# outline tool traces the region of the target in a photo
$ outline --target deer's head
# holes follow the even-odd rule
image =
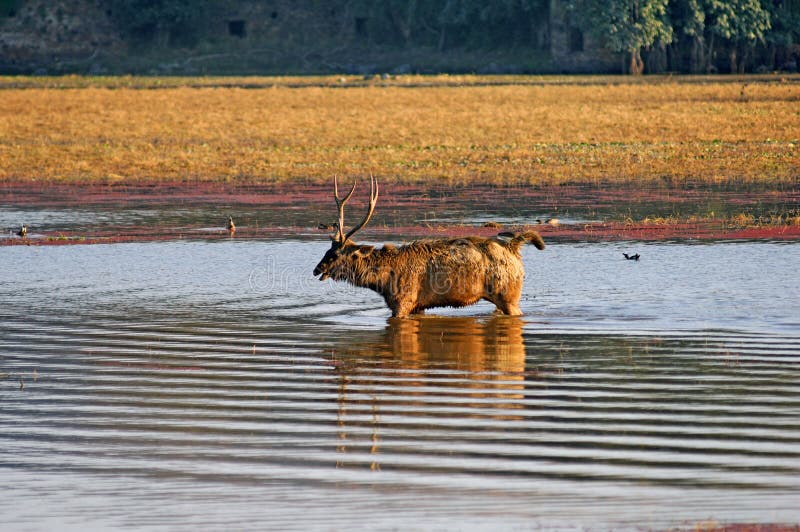
[[[334,175],[334,196],[338,211],[338,221],[335,232],[331,237],[331,246],[322,259],[315,268],[313,274],[320,277],[320,280],[325,280],[330,277],[337,280],[346,279],[358,261],[371,253],[373,249],[372,246],[361,246],[349,239],[368,223],[374,211],[378,196],[378,184],[374,176],[370,176],[371,189],[368,210],[366,215],[360,223],[345,234],[344,229],[344,206],[351,197],[356,187],[355,183],[348,194],[343,199],[339,196],[337,179]]]

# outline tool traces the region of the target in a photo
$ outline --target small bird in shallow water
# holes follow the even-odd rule
[[[627,255],[629,254],[623,252],[623,256],[624,256],[626,260],[632,260],[637,261],[640,259],[640,255],[638,253],[633,255]]]
[[[230,232],[234,232],[236,231],[236,227],[233,220],[232,216],[229,216],[229,218],[227,226],[227,230]]]
[[[21,237],[24,238],[27,236],[28,230],[26,225],[22,224],[20,229],[16,232],[16,235]]]

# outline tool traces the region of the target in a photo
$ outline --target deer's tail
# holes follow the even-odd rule
[[[507,239],[507,246],[514,251],[518,251],[523,244],[529,243],[534,245],[537,249],[542,250],[545,248],[545,244],[540,234],[534,231],[516,232],[518,233],[506,232],[499,233],[498,236],[504,239]]]

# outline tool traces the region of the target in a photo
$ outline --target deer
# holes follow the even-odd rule
[[[431,239],[415,241],[399,246],[386,243],[379,249],[370,245],[360,245],[352,240],[353,235],[366,226],[372,217],[377,203],[379,189],[376,178],[370,175],[370,193],[367,212],[363,219],[351,229],[345,233],[344,208],[354,193],[357,181],[343,198],[339,196],[338,179],[334,176],[334,197],[338,212],[338,223],[333,225],[335,232],[330,236],[331,246],[312,272],[322,281],[331,279],[370,289],[381,295],[394,318],[406,318],[414,314],[424,314],[425,310],[438,307],[464,307],[485,299],[496,306],[496,313],[514,316],[522,315],[519,303],[525,273],[520,250],[523,244],[532,244],[541,251],[546,247],[542,237],[536,231],[502,232],[491,238],[474,236],[458,238]]]

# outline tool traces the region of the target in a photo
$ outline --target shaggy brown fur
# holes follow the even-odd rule
[[[538,233],[531,231],[522,233],[502,233],[492,238],[473,237],[416,241],[399,247],[387,245],[378,250],[371,246],[359,245],[348,239],[341,244],[334,239],[333,245],[314,270],[314,275],[319,275],[321,281],[330,278],[345,281],[357,286],[369,288],[382,295],[395,317],[405,317],[411,314],[423,313],[425,309],[444,306],[459,307],[470,305],[484,299],[495,304],[499,312],[510,315],[521,315],[519,304],[524,273],[520,250],[522,244],[531,243],[540,250],[546,246]]]
[[[382,249],[357,244],[349,238],[369,222],[378,200],[378,184],[374,176],[370,176],[370,198],[366,216],[350,231],[344,232],[344,207],[354,193],[355,185],[343,198],[339,196],[337,179],[334,175],[334,198],[339,212],[331,247],[313,271],[322,280],[329,278],[346,281],[354,285],[372,289],[383,296],[394,317],[405,317],[433,307],[451,306],[456,307],[471,305],[482,299],[493,302],[502,314],[521,315],[519,302],[524,274],[519,248],[525,243],[532,243],[539,249],[544,249],[545,245],[540,235],[534,231],[519,233],[503,232],[492,238],[474,237],[417,241],[400,247],[386,244]]]

